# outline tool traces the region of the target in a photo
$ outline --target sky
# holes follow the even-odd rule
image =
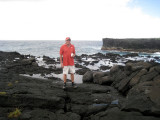
[[[160,38],[160,8],[157,6],[160,5],[160,0],[0,0],[0,40],[65,40],[66,37],[69,37],[73,40],[101,40],[104,38]]]

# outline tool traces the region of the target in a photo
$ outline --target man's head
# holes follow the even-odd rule
[[[71,39],[69,38],[71,37],[66,37],[66,38],[65,40],[66,44],[70,44]]]

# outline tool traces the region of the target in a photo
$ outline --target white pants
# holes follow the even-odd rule
[[[64,66],[63,70],[63,74],[68,74],[69,73],[74,74],[75,72],[75,66]]]

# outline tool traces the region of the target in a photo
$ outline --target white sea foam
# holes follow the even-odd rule
[[[37,59],[36,57],[36,61],[38,64],[38,66],[43,66],[45,68],[56,67],[56,65],[54,64],[46,64],[42,57],[38,57]]]
[[[156,53],[152,53],[155,55],[160,55],[160,52],[154,52]]]

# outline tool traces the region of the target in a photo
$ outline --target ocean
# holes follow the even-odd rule
[[[59,52],[61,45],[65,43],[66,42],[62,40],[60,41],[49,40],[39,41],[25,41],[21,40],[17,41],[7,41],[1,40],[0,43],[0,51],[12,52],[15,51],[21,53],[19,54],[27,55],[31,55],[36,56],[37,62],[39,66],[43,66],[47,68],[49,68],[49,66],[55,66],[53,65],[48,65],[44,62],[42,57],[44,56],[48,56],[55,59],[59,57]],[[74,44],[76,51],[76,55],[88,54],[89,55],[97,53],[104,53],[102,54],[110,53],[114,53],[118,54],[123,55],[130,53],[130,52],[111,51],[101,50],[102,45],[103,45],[102,41],[72,41],[72,44]],[[138,61],[141,60],[145,61],[149,61],[154,59],[154,57],[158,57],[159,59],[157,60],[156,58],[156,62],[160,63],[160,53],[150,53],[152,54],[146,53],[139,53],[139,57],[133,57],[125,58],[118,60],[117,63],[108,62],[111,60],[105,59],[106,60],[101,60],[93,66],[91,65],[87,65],[86,67],[92,70],[98,70],[100,66],[105,65],[103,66],[108,66],[112,67],[114,65],[124,65],[124,62],[128,60]],[[75,74],[75,82],[78,83],[82,83],[82,75]],[[55,74],[54,73],[45,76],[52,77],[57,77],[63,80],[63,74]],[[30,77],[41,78],[45,79],[41,76],[41,74],[35,74]],[[85,61],[95,61],[91,58],[89,58]],[[56,67],[60,67],[60,64],[57,64]],[[30,75],[25,74],[25,76],[27,76],[29,77]],[[109,69],[105,70],[103,71],[109,71],[107,70]],[[84,59],[83,57],[82,60]],[[77,67],[76,70],[78,69]]]
[[[28,54],[36,56],[44,56],[42,55],[48,56],[52,58],[54,57],[55,58],[59,57],[59,52],[61,45],[65,43],[65,41],[61,40],[57,41],[55,40],[51,40],[37,41],[39,40],[33,41],[35,40],[30,41],[26,40],[27,41],[22,41],[18,40],[20,41],[0,41],[0,51],[6,51],[10,52],[12,51],[16,51],[22,54]],[[74,45],[76,49],[76,53],[77,55],[86,54],[93,54],[99,52],[101,52],[102,41],[73,41],[70,43],[74,44]]]
[[[59,55],[60,46],[66,42],[63,40],[38,40],[18,40],[0,40],[0,51],[4,51],[11,52],[15,51],[21,53],[19,54],[30,55],[28,54],[39,57],[40,56],[48,56],[52,58],[56,58],[60,56]],[[128,54],[129,52],[111,51],[101,50],[102,45],[103,45],[102,41],[76,41],[74,40],[70,42],[75,45],[76,53],[78,55],[87,54],[89,55],[94,54],[99,52],[100,53],[106,54],[107,53],[114,53],[122,55]],[[153,53],[149,54],[145,53],[139,53],[140,56],[146,56],[155,57],[159,57],[160,59],[160,53]]]

